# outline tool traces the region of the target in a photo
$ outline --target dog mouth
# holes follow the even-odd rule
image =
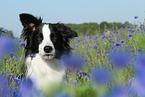
[[[46,54],[43,56],[55,56],[52,54]]]

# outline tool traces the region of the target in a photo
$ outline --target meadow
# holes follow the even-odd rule
[[[44,95],[39,91],[35,90],[32,83],[22,78],[25,73],[26,69],[24,59],[24,48],[26,45],[22,39],[12,39],[2,35],[0,39],[0,44],[1,48],[0,51],[1,57],[0,69],[1,73],[0,78],[0,97],[46,97],[44,96],[51,97],[145,97],[145,55],[145,25],[143,24],[138,25],[134,24],[125,25],[121,28],[117,28],[117,26],[115,31],[113,27],[109,28],[104,25],[104,33],[97,33],[93,34],[87,33],[79,34],[79,36],[71,41],[71,47],[73,48],[72,52],[72,56],[66,61],[66,65],[68,69],[66,76],[67,82],[63,84],[60,90],[57,90],[55,87],[51,89],[51,93],[49,92]]]

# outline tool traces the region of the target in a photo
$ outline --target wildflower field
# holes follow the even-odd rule
[[[131,24],[129,25],[125,25],[121,28],[115,28],[118,30],[114,30],[113,27],[109,28],[104,25],[104,33],[100,33],[90,34],[84,32],[83,34],[79,34],[79,37],[73,39],[71,43],[71,47],[73,48],[72,53],[72,57],[66,60],[68,70],[66,76],[67,81],[62,86],[60,90],[58,90],[54,87],[50,92],[43,94],[39,91],[34,88],[32,83],[28,80],[22,79],[26,69],[24,59],[24,48],[26,45],[22,39],[16,39],[10,38],[4,35],[6,32],[3,28],[2,33],[0,40],[0,69],[1,73],[0,78],[0,97],[145,97],[145,28],[144,24],[137,25],[135,24]]]

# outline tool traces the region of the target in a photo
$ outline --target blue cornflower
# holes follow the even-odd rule
[[[82,75],[83,73],[83,71],[80,71],[79,70],[78,75]]]
[[[88,36],[91,35],[87,33],[84,35]]]
[[[134,32],[134,30],[133,29],[129,29],[129,31]]]
[[[81,56],[82,58],[86,56],[84,55]]]
[[[124,40],[121,40],[120,43],[124,43]]]
[[[89,50],[89,48],[85,49],[88,50]]]
[[[103,39],[107,36],[103,35],[102,38]]]
[[[110,71],[108,69],[104,68],[100,67],[102,68],[97,68],[92,70],[91,72],[91,76],[94,83],[95,82],[97,84],[106,84],[111,80],[111,76],[112,76]]]
[[[110,51],[106,50],[105,53],[110,53]]]
[[[113,27],[110,27],[111,30],[113,30]]]
[[[4,29],[0,30],[3,32],[6,30]]]
[[[95,44],[98,44],[96,41]]]
[[[95,49],[98,47],[96,46],[92,47]]]
[[[84,62],[87,62],[88,60],[89,59],[84,59]]]
[[[142,49],[137,49],[138,52],[142,51],[140,50]]]
[[[20,84],[20,79],[16,77],[11,80],[14,81],[18,84]]]
[[[70,70],[74,70],[75,71],[79,69],[83,66],[81,58],[77,57],[79,56],[70,55],[68,56],[63,56],[62,58],[64,65],[65,66]]]
[[[15,43],[14,39],[5,37],[1,37],[0,40],[0,51],[3,55],[4,54],[8,52],[16,50],[14,49],[15,47]]]
[[[88,76],[83,77],[86,79],[84,80],[88,80]]]
[[[14,73],[10,73],[7,75],[11,76],[14,76]]]
[[[106,26],[104,26],[104,28],[109,28]]]
[[[116,33],[118,33],[118,31],[113,32]]]
[[[139,70],[143,69],[144,71],[145,65],[145,54],[139,54],[136,61],[135,62],[137,69],[141,69]]]
[[[111,91],[107,97],[128,97],[128,96],[124,87],[117,85],[119,86],[114,86]]]
[[[11,97],[13,94],[12,88],[10,87],[10,83],[7,77],[1,74],[0,75],[0,97]]]
[[[131,56],[129,52],[121,50],[117,50],[117,51],[112,52],[110,56],[109,57],[112,65],[118,68],[122,68],[126,67],[129,63],[131,59]]]
[[[34,58],[36,56],[33,54],[29,54],[29,57]]]
[[[28,44],[21,42],[20,45],[21,47],[25,46],[24,47]]]
[[[9,52],[9,56],[14,57],[15,55],[15,53],[11,52]]]
[[[115,45],[113,46],[120,46],[122,44],[118,42],[117,42],[113,44]]]
[[[0,30],[4,33],[6,33],[8,32],[4,29]]]
[[[15,60],[18,64],[19,61],[20,60],[16,58]]]
[[[97,51],[97,53],[100,53],[100,51]]]
[[[23,41],[19,39],[16,41],[21,42]]]
[[[98,57],[100,57],[100,55],[95,55]]]
[[[69,79],[72,81],[72,78]]]
[[[132,37],[133,35],[132,34],[128,34],[128,37]]]
[[[139,16],[134,16],[135,19],[139,18],[137,17]]]
[[[40,91],[36,90],[36,88],[34,86],[32,81],[28,78],[26,81],[26,79],[22,81],[21,86],[19,90],[19,93],[16,94],[16,97],[37,97],[39,94],[39,97],[43,97],[45,96],[41,94]]]
[[[135,60],[135,65],[136,79],[136,86],[137,90],[145,90],[145,69],[144,71],[145,67],[145,54],[139,54],[136,61]],[[138,92],[142,93],[141,92],[145,95],[144,91],[138,91]]]
[[[128,26],[126,25],[126,24],[122,26],[124,27]]]

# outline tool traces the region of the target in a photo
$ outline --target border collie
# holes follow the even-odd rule
[[[59,84],[62,82],[65,77],[65,73],[66,69],[64,65],[62,64],[61,59],[62,55],[71,53],[71,48],[69,45],[70,39],[77,37],[77,33],[68,27],[61,23],[51,24],[53,23],[42,23],[42,19],[40,18],[35,17],[32,15],[25,13],[23,13],[18,16],[20,16],[20,20],[24,28],[23,29],[22,35],[25,40],[27,44],[25,48],[25,55],[26,59],[25,61],[27,66],[26,77],[31,79],[35,86],[39,88],[42,88],[48,86],[53,84],[51,83],[57,84],[55,83]],[[31,56],[32,54],[36,57]]]

